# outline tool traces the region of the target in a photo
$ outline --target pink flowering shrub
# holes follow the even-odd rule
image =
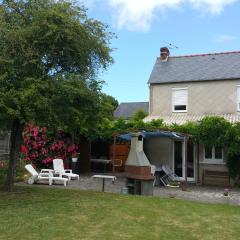
[[[45,166],[50,166],[54,158],[60,158],[66,161],[70,159],[73,154],[77,154],[78,146],[79,145],[75,144],[69,145],[70,139],[64,136],[64,134],[60,133],[56,136],[52,135],[48,133],[46,128],[37,126],[34,124],[28,124],[25,129],[23,135],[24,144],[21,148],[21,153],[24,154],[26,161],[30,161],[40,167]]]

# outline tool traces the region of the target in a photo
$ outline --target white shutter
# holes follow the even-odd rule
[[[186,89],[172,89],[172,97],[173,111],[175,111],[175,106],[186,106],[186,110],[185,111],[187,110],[188,92],[188,90]]]
[[[237,110],[240,111],[240,86],[237,86]]]

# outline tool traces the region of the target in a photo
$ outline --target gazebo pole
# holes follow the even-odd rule
[[[115,163],[116,149],[116,135],[114,135],[114,141],[113,148],[113,152],[112,167],[112,172],[114,176],[115,173]]]
[[[187,186],[187,181],[188,167],[188,142],[189,136],[188,134],[184,134],[184,138],[185,150],[185,183]]]
[[[199,140],[197,143],[197,181],[198,185],[200,182],[200,178],[199,165]]]

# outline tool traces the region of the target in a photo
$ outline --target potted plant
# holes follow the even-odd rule
[[[170,181],[168,185],[167,183],[167,187],[172,188],[179,188],[180,184],[179,182],[175,181]]]
[[[75,152],[73,153],[72,154],[72,162],[77,162],[78,161],[78,157],[79,153]]]
[[[67,152],[71,155],[72,161],[73,162],[77,162],[78,160],[78,154],[80,154],[76,151],[78,151],[78,146],[75,144],[70,145],[67,149]]]
[[[176,181],[170,181],[168,185],[167,183],[167,187],[171,190],[169,194],[169,197],[174,198],[175,196],[175,192],[176,188],[179,188],[180,183]]]
[[[227,188],[225,188],[223,192],[223,199],[224,203],[229,204],[230,196],[229,189]]]

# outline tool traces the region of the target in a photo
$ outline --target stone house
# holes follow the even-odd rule
[[[229,52],[206,54],[179,56],[171,56],[168,47],[161,48],[160,57],[157,58],[148,82],[150,94],[149,105],[149,116],[145,118],[145,122],[154,119],[163,119],[166,124],[182,124],[188,121],[197,121],[206,116],[213,115],[221,116],[232,123],[240,121],[240,52]],[[225,149],[188,143],[187,152],[188,150],[187,177],[188,181],[210,184],[216,184],[227,185],[229,181],[228,172],[226,165],[227,158]],[[175,173],[185,179],[185,150],[184,142],[166,138],[153,138],[146,141],[145,146],[145,150],[151,162],[156,165],[166,164],[170,166]]]

